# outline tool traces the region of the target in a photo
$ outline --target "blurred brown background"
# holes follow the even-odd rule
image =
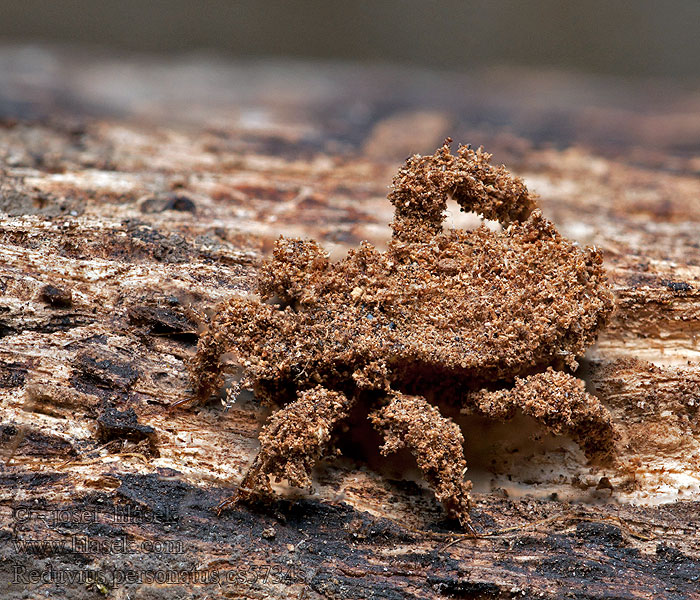
[[[590,0],[563,2],[555,0],[518,1],[398,0],[343,2],[335,0],[290,2],[282,0],[206,1],[184,0],[156,1],[133,0],[49,1],[36,0],[6,1],[0,2],[0,41],[88,43],[125,51],[151,51],[171,54],[209,49],[233,57],[289,57],[334,59],[411,64],[437,68],[461,69],[499,64],[546,66],[621,76],[666,76],[696,79],[700,69],[700,3],[696,0],[617,2]]]

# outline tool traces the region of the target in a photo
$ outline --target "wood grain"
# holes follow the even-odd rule
[[[0,580],[6,599],[47,594],[53,598],[514,598],[699,598],[700,436],[700,92],[663,81],[629,82],[562,73],[504,70],[460,74],[305,63],[228,63],[205,57],[116,59],[54,49],[6,46],[0,61],[0,448]],[[570,238],[602,248],[618,302],[615,317],[577,371],[613,413],[623,435],[620,468],[606,471],[589,466],[573,441],[548,436],[523,417],[502,426],[471,418],[461,422],[476,500],[473,516],[480,538],[461,537],[405,458],[381,459],[369,429],[354,421],[341,446],[346,455],[320,465],[313,494],[283,489],[278,504],[263,509],[241,506],[217,515],[214,507],[237,485],[256,450],[258,428],[266,415],[252,397],[224,411],[217,403],[192,412],[169,408],[189,393],[183,359],[191,355],[205,316],[221,299],[250,290],[258,262],[279,235],[315,237],[337,258],[366,238],[381,248],[389,237],[392,211],[385,194],[393,173],[408,153],[433,151],[446,137],[484,147],[525,179],[548,217]],[[451,211],[453,226],[472,226],[476,219]]]

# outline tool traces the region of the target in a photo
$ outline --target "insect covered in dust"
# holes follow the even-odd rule
[[[335,263],[315,241],[281,238],[260,268],[256,291],[262,301],[235,296],[218,306],[189,366],[195,392],[188,405],[204,403],[223,383],[222,355],[232,353],[244,372],[241,385],[253,390],[258,398],[276,408],[260,432],[260,449],[233,499],[272,497],[270,477],[301,487],[311,487],[311,469],[330,450],[353,406],[365,407],[370,421],[383,437],[383,455],[407,447],[447,514],[468,528],[471,482],[465,479],[464,438],[457,424],[441,413],[441,407],[458,402],[463,410],[505,421],[520,410],[555,433],[571,435],[590,460],[607,461],[614,457],[617,434],[609,412],[571,372],[614,309],[600,251],[576,244],[562,236],[542,214],[522,180],[490,164],[490,154],[462,145],[454,156],[447,141],[433,155],[410,157],[396,175],[388,198],[395,207],[391,239],[384,253],[365,242]],[[497,232],[483,225],[474,230],[442,229],[449,197],[463,209],[501,223]]]

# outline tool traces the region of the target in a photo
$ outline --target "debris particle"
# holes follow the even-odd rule
[[[691,291],[693,288],[691,285],[685,282],[677,282],[666,280],[662,280],[662,284],[672,291],[675,292],[683,293]]]
[[[73,301],[71,290],[66,289],[49,284],[47,284],[41,289],[39,293],[41,300],[52,306],[59,308],[66,308],[71,306]]]

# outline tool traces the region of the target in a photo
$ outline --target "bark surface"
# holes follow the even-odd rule
[[[297,63],[228,64],[214,59],[111,58],[51,49],[3,47],[0,62],[0,463],[0,588],[4,599],[43,595],[55,598],[700,598],[700,416],[700,92],[658,81],[631,83],[555,73],[499,70],[461,75]],[[446,137],[480,146],[524,180],[547,216],[566,237],[601,248],[616,296],[617,313],[575,373],[610,410],[622,436],[622,455],[616,468],[590,465],[574,440],[551,435],[522,413],[504,423],[458,413],[471,480],[475,537],[460,534],[423,483],[409,452],[380,456],[381,436],[351,411],[347,433],[337,442],[343,455],[316,468],[313,493],[274,486],[280,498],[265,509],[239,505],[217,514],[215,506],[232,494],[258,450],[257,435],[267,415],[254,398],[242,398],[226,410],[217,403],[190,411],[169,407],[191,394],[184,361],[192,355],[203,323],[218,302],[251,291],[260,259],[280,235],[314,238],[337,259],[365,239],[385,249],[393,213],[386,188],[406,155],[432,152]],[[480,220],[449,205],[447,226],[469,227]],[[229,385],[237,373],[233,362],[226,376]]]

